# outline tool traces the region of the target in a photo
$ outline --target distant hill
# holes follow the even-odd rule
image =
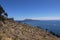
[[[39,20],[29,19],[25,19],[22,21],[41,21]]]
[[[60,40],[60,38],[57,37],[46,31],[47,30],[40,29],[36,27],[34,27],[30,25],[23,23],[16,22],[11,20],[12,21],[8,20],[4,22],[6,23],[4,25],[4,23],[0,21],[0,40]]]

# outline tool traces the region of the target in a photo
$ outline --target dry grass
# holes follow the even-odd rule
[[[4,27],[3,24],[2,25],[0,21],[0,40],[60,40],[60,39],[47,32],[44,30],[40,29],[36,27],[33,27],[30,25],[25,24],[12,21],[5,21]]]

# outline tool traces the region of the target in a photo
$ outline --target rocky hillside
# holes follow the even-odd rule
[[[20,23],[12,21],[5,21],[5,23],[4,23],[0,21],[0,40],[60,40],[60,38],[58,38],[55,36],[54,36],[48,32],[44,30],[40,29],[36,27],[33,27],[33,26],[22,23]]]

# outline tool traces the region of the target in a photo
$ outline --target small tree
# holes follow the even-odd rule
[[[0,6],[0,21],[4,21],[7,16],[8,18],[8,15],[5,11],[1,5]]]

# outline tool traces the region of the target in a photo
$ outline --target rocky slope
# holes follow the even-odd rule
[[[33,27],[33,26],[22,23],[20,23],[12,21],[5,21],[5,24],[3,24],[0,20],[0,40],[60,40],[60,38],[58,38],[55,36],[54,36],[48,32],[44,30],[40,29],[36,27]]]

